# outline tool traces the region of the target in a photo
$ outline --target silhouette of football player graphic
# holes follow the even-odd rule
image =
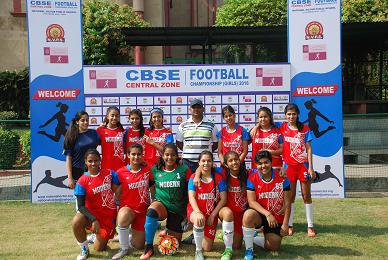
[[[320,172],[315,171],[317,177],[315,181],[314,179],[314,183],[322,182],[323,181],[332,178],[336,179],[339,185],[339,187],[343,187],[343,186],[340,182],[340,181],[331,171],[331,166],[329,165],[325,165],[325,171],[322,173],[318,173]]]
[[[307,101],[303,104],[305,105],[306,109],[310,110],[308,113],[308,119],[302,122],[303,123],[308,123],[309,128],[312,130],[316,138],[318,138],[323,135],[327,132],[331,130],[337,128],[334,126],[329,126],[326,130],[320,131],[319,130],[319,125],[316,118],[318,114],[318,116],[319,116],[329,123],[333,125],[334,121],[332,121],[325,116],[315,108],[314,109],[313,104],[318,103],[313,99]]]
[[[38,188],[40,185],[45,183],[56,187],[63,188],[70,188],[64,184],[63,183],[64,180],[68,178],[68,176],[67,175],[58,177],[56,178],[51,177],[51,170],[46,170],[45,173],[46,176],[38,183],[34,191],[34,193],[37,192]]]
[[[65,128],[70,124],[66,123],[66,118],[64,114],[68,111],[69,106],[60,102],[55,107],[59,107],[59,111],[52,116],[47,122],[42,125],[39,126],[39,128],[43,128],[50,124],[52,121],[57,120],[57,125],[55,129],[55,135],[48,134],[46,131],[38,131],[38,133],[46,136],[52,140],[56,142],[58,142],[63,134],[64,137],[67,129]]]

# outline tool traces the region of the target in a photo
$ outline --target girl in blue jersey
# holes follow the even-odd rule
[[[84,158],[85,152],[89,149],[95,149],[100,143],[100,139],[95,129],[89,129],[89,116],[87,112],[83,111],[79,111],[72,120],[68,129],[65,136],[64,143],[64,152],[63,152],[66,157],[66,170],[68,178],[68,187],[72,189],[74,188],[77,181],[82,175],[84,172],[84,164],[85,166]]]

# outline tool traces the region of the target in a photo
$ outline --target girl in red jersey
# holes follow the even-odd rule
[[[159,108],[155,108],[151,110],[150,115],[149,129],[147,129],[146,134],[145,156],[145,160],[148,166],[151,167],[154,165],[161,156],[161,154],[163,147],[166,143],[174,143],[174,139],[172,134],[170,130],[169,130],[163,126],[163,111]]]
[[[113,106],[107,109],[106,115],[104,119],[104,125],[97,128],[97,132],[99,136],[101,141],[102,157],[102,162],[101,164],[103,169],[109,169],[116,170],[120,168],[125,165],[125,158],[123,142],[124,131],[123,127],[120,122],[120,118],[119,109]]]
[[[195,259],[200,260],[204,259],[202,250],[209,251],[211,250],[215,236],[218,219],[219,210],[226,204],[226,185],[220,174],[215,174],[215,170],[213,167],[213,154],[208,151],[203,151],[199,157],[199,164],[201,172],[201,186],[195,187],[194,182],[195,174],[192,175],[189,181],[188,188],[189,203],[187,206],[187,215],[191,223],[193,223],[193,231],[196,248]]]
[[[311,182],[315,179],[316,175],[313,168],[313,159],[311,142],[313,138],[310,129],[305,125],[299,121],[299,114],[300,112],[298,106],[294,104],[288,104],[285,108],[285,114],[288,122],[284,122],[280,127],[281,134],[284,142],[283,151],[284,168],[286,169],[287,176],[291,183],[292,199],[290,220],[289,221],[289,236],[293,235],[293,230],[294,200],[295,202],[297,180],[299,180],[301,185],[302,196],[305,204],[308,227],[307,234],[312,237],[316,235],[316,231],[313,227],[313,208],[311,196]]]
[[[247,207],[246,184],[248,173],[245,167],[240,161],[238,153],[234,151],[228,151],[224,156],[224,164],[225,168],[223,169],[222,174],[227,186],[227,199],[226,206],[221,209],[219,213],[219,217],[222,221],[223,237],[225,247],[230,249],[230,251],[226,249],[221,259],[231,259],[232,255],[232,244],[234,249],[238,249],[241,247],[243,234],[242,231],[242,221],[244,212]]]
[[[256,237],[255,242],[265,249],[277,252],[280,248],[282,237],[288,235],[288,221],[290,213],[290,202],[291,198],[290,185],[289,179],[281,177],[278,171],[272,168],[272,157],[269,151],[264,150],[257,153],[254,159],[257,166],[257,170],[252,172],[249,177],[247,183],[247,196],[250,209],[245,212],[243,218],[243,230],[246,249],[244,260],[253,260],[253,247],[255,227],[263,227],[264,237]]]
[[[224,156],[226,152],[231,151],[236,151],[239,155],[240,162],[244,162],[246,156],[248,152],[248,145],[250,138],[249,134],[246,129],[236,123],[236,116],[235,111],[232,106],[228,105],[222,109],[222,115],[228,126],[223,127],[217,134],[218,139],[220,140],[218,143],[218,154],[221,164],[224,164]]]
[[[85,154],[85,162],[87,170],[80,178],[76,184],[74,193],[77,200],[78,211],[74,217],[72,223],[73,232],[76,239],[81,248],[81,252],[77,259],[82,260],[87,258],[89,254],[88,241],[86,238],[86,229],[90,230],[96,234],[96,238],[93,245],[95,250],[100,251],[105,249],[109,239],[113,238],[115,230],[115,223],[117,211],[111,184],[112,180],[111,170],[103,169],[99,170],[101,161],[99,152],[94,149],[88,149]]]
[[[143,148],[143,152],[145,149],[145,137],[146,129],[144,126],[143,122],[143,118],[141,110],[137,109],[132,109],[129,114],[129,118],[131,126],[125,130],[124,138],[125,146],[125,152],[127,153],[128,148],[133,144],[136,143],[140,144]],[[126,162],[129,163],[129,161]]]
[[[119,200],[120,208],[117,216],[118,232],[120,247],[120,251],[111,258],[114,259],[120,259],[127,255],[130,244],[135,248],[140,249],[144,247],[145,239],[144,225],[145,223],[147,209],[150,203],[150,194],[149,190],[151,173],[151,169],[146,166],[143,166],[142,161],[143,149],[140,144],[133,144],[129,147],[127,155],[130,161],[130,164],[123,167],[118,170],[117,173],[113,172],[113,183],[121,186]],[[131,225],[132,233],[131,242],[129,239],[129,225]]]
[[[262,107],[257,111],[258,120],[258,124],[250,130],[250,133],[252,141],[252,160],[258,152],[262,150],[267,150],[271,153],[273,161],[272,165],[275,167],[282,167],[283,163],[281,157],[283,147],[283,143],[280,130],[275,126],[271,110],[266,107]],[[258,167],[253,159],[252,162],[252,169],[256,169]]]

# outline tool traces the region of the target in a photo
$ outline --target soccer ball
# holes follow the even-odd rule
[[[158,248],[159,252],[163,255],[172,255],[176,253],[178,249],[179,245],[179,243],[177,239],[173,236],[169,235],[162,235],[158,243]]]

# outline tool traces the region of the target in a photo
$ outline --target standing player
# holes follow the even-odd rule
[[[136,143],[140,144],[143,148],[143,152],[145,148],[145,136],[146,130],[143,123],[143,118],[141,110],[137,109],[134,109],[129,112],[129,119],[131,126],[125,130],[124,138],[125,146],[125,152],[127,155],[127,151],[130,146],[135,143]],[[126,162],[129,163],[129,161]]]
[[[190,169],[185,165],[179,165],[179,160],[177,147],[173,143],[168,143],[163,147],[162,156],[158,162],[152,169],[152,176],[155,183],[155,196],[154,200],[147,211],[145,225],[146,248],[144,253],[139,259],[147,259],[154,254],[153,243],[155,233],[158,226],[158,222],[167,219],[166,226],[169,235],[174,236],[180,242],[182,238],[183,227],[186,217],[186,208],[188,200],[187,195],[187,183],[192,173]]]
[[[167,143],[173,143],[174,141],[173,135],[172,135],[170,130],[169,130],[163,126],[163,111],[159,108],[155,108],[151,110],[150,115],[151,117],[149,122],[150,126],[146,134],[145,156],[145,160],[148,166],[151,167],[155,164],[160,157],[163,147]]]
[[[226,202],[226,185],[220,174],[215,174],[215,170],[213,167],[213,154],[209,151],[203,151],[199,157],[199,164],[201,172],[201,184],[198,188],[194,186],[194,181],[195,175],[193,174],[189,181],[188,187],[189,191],[189,203],[187,206],[187,215],[191,223],[193,223],[193,231],[196,248],[195,257],[196,260],[203,260],[204,258],[202,250],[209,251],[211,250],[214,241],[218,219],[218,215],[221,208],[225,206]]]
[[[147,166],[143,166],[142,163],[143,147],[139,144],[132,144],[128,150],[128,157],[130,161],[130,164],[123,167],[118,170],[117,173],[113,173],[113,183],[121,186],[121,193],[119,197],[120,207],[117,217],[118,232],[120,247],[120,251],[111,258],[113,259],[120,259],[127,255],[130,244],[135,248],[140,249],[144,247],[145,238],[144,227],[147,209],[150,203],[150,196],[149,187],[151,171]],[[129,238],[129,225],[131,225],[132,233],[132,238],[130,242]]]
[[[107,109],[106,115],[104,121],[104,125],[97,128],[97,132],[101,140],[102,152],[102,168],[107,169],[117,170],[125,165],[125,158],[123,141],[124,131],[123,127],[120,122],[119,108],[112,106]]]
[[[89,125],[89,116],[87,112],[83,111],[79,111],[72,120],[68,129],[65,136],[64,143],[64,155],[66,155],[66,169],[68,180],[68,187],[72,189],[74,188],[77,181],[84,173],[84,164],[85,166],[84,158],[85,152],[89,149],[95,149],[100,142],[100,139],[96,131],[92,129],[88,129]]]
[[[252,158],[254,158],[257,153],[262,150],[267,150],[271,153],[273,161],[272,165],[275,167],[282,167],[283,163],[281,157],[282,152],[283,148],[283,141],[281,137],[281,133],[279,129],[275,126],[271,110],[266,107],[262,107],[257,111],[258,120],[258,124],[250,130],[252,141]],[[252,169],[256,169],[257,167],[256,163],[252,159]]]
[[[313,208],[311,196],[311,181],[315,180],[316,175],[313,166],[313,159],[311,142],[313,138],[311,132],[308,127],[299,121],[299,116],[300,112],[298,106],[294,104],[288,104],[285,108],[285,112],[288,122],[285,122],[279,127],[284,141],[283,153],[284,167],[287,173],[287,176],[291,183],[292,200],[291,209],[291,213],[289,223],[289,235],[292,236],[294,232],[293,228],[294,202],[295,201],[297,180],[300,180],[302,195],[305,205],[306,211],[306,217],[308,225],[307,235],[311,237],[316,236],[316,232],[313,226]]]
[[[217,134],[219,140],[218,145],[218,154],[221,164],[225,164],[224,160],[224,156],[226,152],[231,151],[235,151],[238,153],[240,162],[244,162],[246,156],[248,152],[248,143],[250,139],[249,134],[246,129],[236,123],[236,116],[235,111],[232,106],[228,105],[222,109],[222,115],[228,126],[223,127]]]
[[[243,218],[243,230],[246,249],[244,260],[253,260],[253,244],[255,227],[263,227],[264,237],[257,237],[257,243],[262,247],[268,250],[274,251],[278,251],[280,248],[282,237],[288,235],[288,223],[290,212],[290,199],[291,195],[290,188],[290,183],[287,178],[280,177],[278,170],[272,169],[272,157],[270,152],[264,150],[257,153],[254,159],[256,163],[258,171],[254,171],[249,177],[247,183],[247,196],[250,209],[245,212]]]
[[[82,260],[87,258],[89,254],[88,243],[89,242],[86,238],[86,228],[97,234],[93,245],[95,250],[100,251],[105,249],[109,239],[113,238],[115,227],[115,223],[117,211],[113,193],[111,185],[112,181],[112,175],[110,170],[104,169],[100,169],[100,155],[98,151],[94,149],[88,149],[85,154],[85,163],[88,170],[81,177],[76,184],[74,193],[77,199],[78,211],[74,217],[72,223],[73,232],[76,239],[81,248],[81,252],[76,260]]]

